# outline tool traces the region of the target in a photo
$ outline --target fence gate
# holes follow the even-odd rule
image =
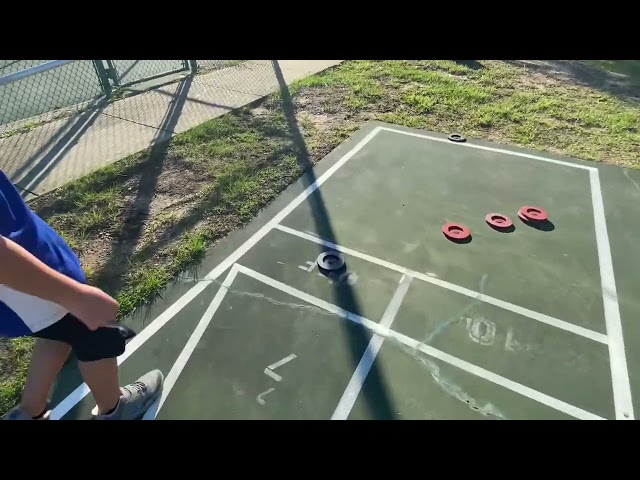
[[[153,80],[168,75],[190,70],[189,61],[183,60],[104,60],[105,66],[110,74],[109,76],[114,86],[128,87],[141,82]]]

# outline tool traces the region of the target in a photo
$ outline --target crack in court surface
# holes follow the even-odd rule
[[[640,186],[636,181],[631,178],[629,174],[627,169],[623,169],[623,173],[626,178],[633,184],[638,191],[640,191]]]
[[[454,382],[446,378],[441,374],[438,365],[422,356],[419,351],[408,346],[391,337],[395,344],[399,345],[404,352],[410,355],[419,362],[421,366],[427,369],[432,377],[445,393],[468,405],[471,409],[486,416],[492,416],[504,420],[508,419],[505,415],[499,411],[497,407],[488,402],[482,407],[478,407],[478,402]],[[449,318],[439,323],[432,332],[428,333],[423,341],[424,344],[428,344],[436,337],[442,333],[453,324],[461,321],[465,321],[464,315],[475,306],[483,302],[479,300],[474,300],[459,312]],[[483,294],[488,277],[485,273],[481,278],[479,286],[479,292]]]
[[[466,321],[464,315],[475,306],[483,303],[482,300],[476,299],[469,304],[459,312],[452,316],[448,319],[441,322],[434,328],[434,330],[426,335],[422,343],[428,344],[437,336],[444,332],[451,325],[460,321]],[[479,293],[484,295],[484,290],[488,278],[488,274],[483,274],[480,280],[479,287]]]
[[[267,301],[275,305],[311,311],[327,316],[335,316],[342,318],[344,318],[339,315],[316,306],[280,301],[263,294],[255,292],[249,292],[237,290],[230,287],[223,286],[223,282],[216,279],[191,279],[195,282],[205,282],[214,283],[227,290],[227,292],[238,296],[245,296]]]
[[[459,385],[442,375],[438,365],[418,353],[420,352],[403,344],[394,338],[391,338],[395,344],[399,345],[403,352],[411,356],[418,361],[420,365],[426,369],[441,389],[446,393],[464,403],[474,411],[486,416],[492,416],[502,420],[508,419],[496,406],[488,401],[483,407],[479,406],[479,402],[462,389]]]
[[[509,419],[495,406],[489,402],[479,407],[479,402],[462,389],[459,385],[442,375],[438,365],[424,357],[418,349],[407,346],[391,335],[387,335],[377,332],[370,332],[387,340],[391,340],[394,344],[399,345],[402,351],[412,356],[422,367],[426,369],[441,389],[447,394],[464,403],[472,410],[486,416],[491,416],[503,420]],[[238,296],[250,297],[266,301],[275,305],[315,312],[327,316],[334,316],[344,320],[344,317],[316,306],[281,301],[259,293],[236,290],[230,287],[224,287],[222,281],[215,279],[197,279],[192,277],[184,280],[190,280],[194,282],[205,282],[214,283],[227,290],[227,292]],[[433,332],[427,335],[426,340],[421,343],[426,344],[452,324],[463,319],[462,315],[482,301],[477,300],[471,303],[450,319],[440,323]],[[483,275],[480,281],[480,291],[482,294],[488,275]],[[360,326],[368,329],[365,325]]]

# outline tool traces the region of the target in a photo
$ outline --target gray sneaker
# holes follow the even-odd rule
[[[98,415],[97,406],[92,412],[94,420],[140,420],[144,415],[146,411],[160,395],[164,378],[162,373],[158,370],[154,370],[139,378],[138,380],[126,386],[122,387],[122,395],[117,406],[115,411],[108,415]]]
[[[5,414],[2,418],[2,420],[35,420],[30,416],[18,405]],[[39,418],[36,420],[49,420],[51,412],[52,411],[48,410]]]

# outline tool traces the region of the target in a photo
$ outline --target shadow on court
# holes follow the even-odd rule
[[[317,181],[305,142],[296,120],[292,98],[277,60],[272,60],[273,66],[278,83],[283,108],[297,160],[303,171],[303,180],[306,187]],[[380,419],[395,419],[395,411],[389,397],[383,376],[378,367],[374,361],[367,377],[367,388],[363,388],[362,392],[374,417]],[[310,204],[317,232],[323,239],[336,244],[340,244],[333,229],[320,189],[316,189],[307,199]],[[336,303],[342,308],[358,315],[363,315],[357,296],[348,283],[340,284],[334,283]],[[368,341],[364,328],[347,329],[350,335],[349,344],[352,353],[354,368],[361,360],[362,344],[366,345]],[[324,250],[319,246],[319,254]],[[366,349],[365,354],[370,353]]]

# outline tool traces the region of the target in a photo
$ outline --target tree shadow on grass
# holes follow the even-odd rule
[[[535,61],[513,60],[506,62],[514,65],[530,69],[549,77],[570,81],[611,94],[626,102],[640,107],[640,60],[569,60]]]
[[[465,66],[474,70],[481,70],[485,68],[484,65],[477,60],[454,60],[454,62],[460,65]]]
[[[121,260],[131,256],[140,239],[146,220],[148,219],[151,203],[155,194],[159,176],[162,171],[170,141],[168,139],[154,144],[149,150],[145,160],[137,165],[140,172],[138,179],[135,197],[129,206],[120,232],[114,243],[108,260],[97,275],[95,280],[98,285],[108,285],[111,292],[119,291],[122,286],[127,264]],[[187,99],[187,95],[192,83],[192,78],[188,77],[181,81],[175,96],[171,100],[159,129],[158,135],[164,135],[173,133]]]

